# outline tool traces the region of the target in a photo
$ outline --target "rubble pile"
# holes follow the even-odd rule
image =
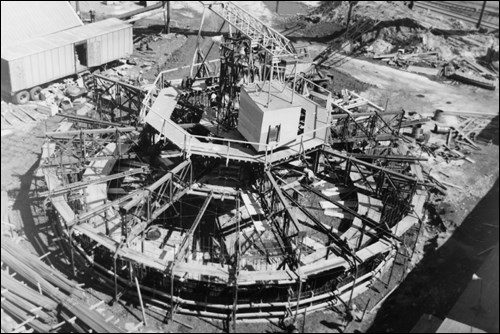
[[[310,16],[319,18],[319,22],[329,21],[343,24],[345,32],[330,42],[333,47],[349,41],[349,48],[340,48],[339,52],[351,53],[384,62],[391,66],[412,72],[426,75],[434,78],[442,76],[448,79],[450,83],[460,82],[474,85],[488,89],[495,89],[498,81],[498,52],[499,48],[498,33],[484,33],[475,29],[471,24],[422,10],[411,9],[403,2],[384,2],[362,1],[353,6],[349,27],[346,27],[349,7],[348,2],[333,2],[325,3],[312,11]]]

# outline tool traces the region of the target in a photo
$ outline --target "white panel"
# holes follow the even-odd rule
[[[106,43],[107,57],[105,59],[107,60],[112,59],[112,53],[113,55],[112,46],[112,37],[110,33],[109,33],[105,35],[106,39]]]
[[[118,31],[112,33],[112,47],[113,53],[112,55],[113,59],[116,59],[120,57],[120,32]]]
[[[47,73],[52,73],[52,66],[50,56],[51,56],[50,51],[49,52],[45,52],[41,53],[38,54],[39,71],[41,80],[45,81],[49,80],[53,76],[49,77]],[[38,83],[34,83],[33,85],[37,84]]]
[[[25,88],[26,82],[25,74],[27,66],[30,63],[25,59],[20,59],[9,62],[10,71],[11,75],[11,81],[12,91],[15,92]]]
[[[42,81],[43,80],[40,75],[40,65],[38,60],[38,56],[39,55],[35,54],[29,57],[28,57],[30,62],[31,68],[31,72],[26,73],[27,75],[27,79],[28,79],[26,83],[27,87],[26,88],[30,87],[37,83]]]
[[[47,71],[49,72],[49,76],[50,80],[54,80],[52,79],[58,77],[61,72],[61,68],[57,65],[59,62],[59,54],[57,50],[58,49],[53,49],[46,52],[47,54]]]
[[[66,51],[65,53],[66,48],[64,47],[57,49],[58,56],[59,66],[60,69],[59,74],[66,71]]]

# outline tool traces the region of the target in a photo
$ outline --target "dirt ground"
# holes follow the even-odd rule
[[[498,122],[497,118],[496,131],[487,135],[494,136],[493,145],[487,146],[480,144],[481,150],[470,156],[477,162],[473,164],[466,162],[461,165],[443,164],[427,165],[436,171],[441,170],[450,175],[448,181],[464,189],[450,188],[447,196],[433,202],[434,208],[443,223],[438,226],[433,220],[423,226],[416,249],[414,263],[405,265],[404,257],[399,256],[392,274],[388,272],[365,293],[353,300],[359,310],[367,309],[362,321],[344,322],[341,309],[316,312],[307,315],[305,325],[302,317],[297,318],[299,330],[304,324],[304,332],[408,332],[423,313],[444,318],[486,256],[477,254],[498,242],[498,181],[499,171]],[[454,86],[430,80],[420,75],[409,73],[358,59],[349,59],[341,61],[334,70],[335,90],[346,88],[354,90],[389,110],[415,111],[423,115],[432,115],[435,109],[450,111],[498,113],[499,99],[498,90],[493,92],[465,85]],[[39,161],[43,134],[56,128],[61,119],[56,116],[44,122],[40,121],[31,129],[17,129],[13,134],[1,137],[1,188],[9,193],[12,208],[21,211],[21,217],[32,217],[32,179]],[[198,8],[189,8],[173,14],[174,34],[182,34],[172,39],[163,39],[152,46],[159,57],[147,72],[146,79],[152,81],[157,64],[171,68],[189,63],[194,52],[197,30],[201,16]],[[165,314],[148,310],[149,326],[139,331],[146,332],[224,332],[229,330],[227,323],[200,318],[175,315],[176,322],[168,324],[163,322]],[[123,302],[112,307],[104,306],[101,312],[120,315],[123,329],[141,320],[141,314],[136,305]],[[238,324],[237,332],[283,332],[276,324],[264,321],[256,324]],[[90,289],[87,303],[90,305],[99,299],[109,300],[109,295]],[[418,231],[415,226],[405,238],[405,245],[411,249]],[[370,311],[380,300],[400,282],[399,286],[382,305],[379,310]],[[149,19],[136,23],[137,27],[144,26],[161,25],[161,21]],[[272,3],[265,8],[260,8],[258,12],[263,18],[268,17]],[[24,232],[28,240],[33,240],[34,229],[27,228]],[[439,141],[444,139],[444,134],[433,138]],[[81,2],[83,6],[92,6],[91,2]],[[145,56],[137,51],[132,57]],[[212,27],[218,27],[218,23],[211,22]],[[99,12],[102,6],[94,8]]]
[[[376,86],[366,90],[362,95],[384,106],[389,99],[388,110],[399,110],[403,108],[408,111],[415,111],[424,115],[431,114],[437,109],[448,111],[474,113],[481,112],[494,114],[498,113],[499,97],[498,90],[494,92],[468,85],[459,85],[455,86],[431,80],[424,76],[399,70],[382,65],[358,59],[348,58],[348,61],[342,61],[336,70],[347,73],[362,82]]]

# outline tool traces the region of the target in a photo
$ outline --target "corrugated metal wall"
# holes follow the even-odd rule
[[[61,47],[37,53],[10,61],[9,65],[11,86],[10,89],[5,86],[2,79],[2,91],[15,92],[43,84],[64,77],[75,74],[75,57],[74,44],[68,44]],[[99,66],[117,59],[128,56],[133,53],[133,48],[132,25],[123,29],[108,33],[88,39],[87,44],[88,66],[91,67]],[[3,76],[5,66],[2,66],[2,74]]]
[[[98,66],[117,59],[128,56],[133,52],[132,31],[132,27],[127,27],[127,28],[92,38],[88,40],[88,52],[89,66]]]
[[[11,86],[12,91],[17,91],[49,82],[53,80],[73,74],[75,71],[75,63],[74,48],[72,44],[35,54],[19,59],[10,62]]]

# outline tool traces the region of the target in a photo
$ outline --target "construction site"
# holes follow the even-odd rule
[[[335,333],[370,332],[429,333],[498,333],[499,169],[499,9],[495,1],[205,1],[193,2],[161,1],[2,1],[2,46],[1,159],[2,170],[1,333],[61,332],[134,333],[314,332]]]

